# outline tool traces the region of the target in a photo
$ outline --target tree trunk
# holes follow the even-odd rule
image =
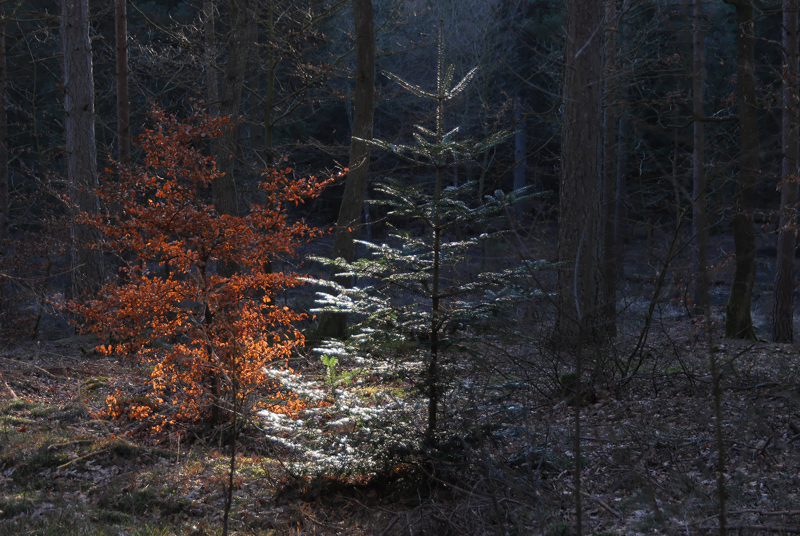
[[[526,125],[524,121],[522,97],[518,90],[515,96],[514,107],[515,131],[514,139],[515,145],[515,161],[513,175],[513,190],[517,191],[523,189],[527,184],[526,170],[527,164],[527,146]],[[515,205],[515,212],[518,218],[522,216],[526,211],[526,203],[518,202]]]
[[[704,314],[710,305],[709,300],[709,287],[707,263],[707,234],[705,155],[705,124],[697,118],[704,116],[703,101],[706,73],[704,47],[704,34],[702,28],[703,13],[701,0],[693,0],[693,30],[692,90],[694,121],[693,130],[693,232],[695,251],[693,259],[693,272],[696,276],[693,292],[694,310],[696,314]]]
[[[5,33],[6,16],[5,9],[5,4],[0,4],[0,257],[5,257],[8,251],[7,246],[9,219],[9,186],[7,132],[7,57]],[[6,320],[6,301],[7,297],[6,288],[6,278],[0,275],[0,326],[5,326]]]
[[[5,4],[0,4],[0,255],[6,255],[5,241],[8,237],[9,213],[9,187],[8,164],[7,127],[7,109],[6,105],[7,99],[7,57],[5,31],[6,19]]]
[[[222,176],[214,181],[213,186],[214,203],[217,213],[238,216],[238,198],[234,172],[235,156],[238,143],[238,119],[242,92],[249,53],[255,46],[255,15],[251,0],[228,0],[228,6],[230,25],[228,44],[228,54],[220,93],[219,114],[231,117],[233,127],[225,130],[216,145],[215,152],[217,166]]]
[[[618,198],[617,193],[617,152],[618,146],[616,138],[617,130],[617,95],[616,26],[617,20],[616,0],[605,0],[605,24],[606,38],[604,44],[604,90],[603,147],[603,237],[602,264],[603,276],[602,319],[604,323],[602,329],[605,335],[612,338],[616,337],[616,317],[617,265],[617,252],[616,219]]]
[[[616,274],[617,280],[623,278],[625,271],[625,250],[624,246],[626,233],[625,223],[627,216],[625,201],[627,189],[628,157],[628,143],[630,136],[630,123],[625,117],[620,117],[618,121],[618,138],[616,184],[615,219],[615,242]]]
[[[218,114],[219,100],[218,78],[216,67],[216,41],[215,18],[215,11],[214,0],[203,0],[203,23],[205,44],[204,45],[204,52],[205,56],[204,60],[206,72],[206,92],[207,106],[209,115],[215,116]]]
[[[739,177],[735,188],[732,224],[736,259],[735,271],[726,311],[726,337],[755,340],[755,332],[751,315],[751,300],[755,278],[756,262],[755,236],[753,226],[753,204],[758,166],[758,140],[757,107],[754,71],[754,25],[752,0],[724,0],[736,7],[738,33],[737,46],[737,85],[739,108],[740,141],[741,145]]]
[[[577,344],[575,363],[576,382],[575,405],[573,494],[575,502],[576,534],[582,534],[581,453],[580,407],[581,403],[582,346],[585,339],[596,339],[602,337],[599,322],[602,286],[602,212],[601,201],[603,132],[602,89],[603,79],[602,40],[603,3],[599,1],[567,0],[565,20],[564,83],[561,155],[562,173],[560,182],[559,205],[558,259],[562,264],[558,271],[557,296],[556,338],[559,343]]]
[[[597,30],[603,15],[603,4],[598,1],[566,0],[566,37],[565,42],[564,107],[562,123],[562,173],[560,183],[559,210],[558,259],[563,264],[558,273],[557,320],[557,338],[562,341],[576,341],[580,332],[589,337],[596,336],[601,275],[600,268],[602,241],[600,234],[601,217],[602,87],[602,31]]]
[[[73,220],[71,227],[73,246],[71,262],[71,290],[73,298],[98,291],[103,279],[102,257],[98,251],[90,247],[97,238],[97,233],[91,226],[75,223],[74,218],[81,212],[93,214],[98,212],[99,207],[95,192],[98,185],[95,138],[93,72],[89,35],[89,17],[88,0],[61,0],[61,24],[64,72],[64,106],[65,112],[66,164],[70,203]]]
[[[773,309],[772,340],[776,342],[793,342],[793,301],[795,284],[794,267],[795,250],[797,243],[797,221],[794,215],[798,198],[798,158],[800,151],[798,144],[798,94],[797,90],[798,76],[798,0],[783,0],[783,48],[784,58],[782,128],[782,139],[783,151],[780,213]]]
[[[266,164],[270,167],[274,165],[274,142],[273,137],[274,126],[272,116],[272,109],[274,105],[275,95],[275,82],[277,63],[277,56],[276,51],[277,47],[276,38],[274,8],[274,0],[267,0],[267,34],[268,40],[266,92],[263,104],[264,124],[264,148]]]
[[[115,0],[116,4],[115,14],[116,40],[117,87],[118,153],[118,157],[121,164],[130,165],[131,138],[130,131],[130,105],[128,87],[128,67],[127,26],[127,13],[126,0]]]
[[[625,221],[626,217],[625,202],[627,187],[628,159],[628,144],[630,136],[630,122],[622,112],[625,108],[621,105],[617,114],[618,118],[617,150],[615,199],[614,228],[614,255],[616,260],[615,275],[618,281],[624,276],[625,260],[624,244],[625,232]],[[617,91],[619,103],[627,105],[629,81],[627,75],[627,71],[620,69],[617,74]],[[628,50],[628,25],[624,16],[618,21],[619,47],[619,57],[625,56]],[[622,14],[628,13],[630,9],[630,0],[622,0]]]
[[[442,197],[444,173],[447,167],[444,156],[440,154],[433,159],[436,167],[436,174],[432,204],[432,244],[433,260],[431,276],[431,313],[430,336],[430,355],[426,380],[429,398],[428,415],[428,424],[426,432],[426,442],[429,447],[434,448],[438,447],[436,438],[438,411],[440,396],[439,355],[441,319],[441,264],[442,242]],[[445,138],[444,119],[445,102],[447,97],[443,83],[444,77],[444,23],[440,20],[438,44],[437,77],[436,145],[441,146]]]
[[[361,216],[367,188],[370,148],[363,140],[372,139],[374,103],[375,73],[375,35],[372,8],[372,0],[353,0],[353,11],[356,34],[356,50],[357,54],[354,99],[353,137],[351,141],[349,169],[336,226],[332,256],[351,262],[355,260],[355,246],[354,239],[361,227]],[[342,338],[346,332],[346,315],[342,313],[324,313],[320,318],[318,333],[319,338],[334,337]],[[339,284],[346,285],[350,282],[345,278],[336,278]]]

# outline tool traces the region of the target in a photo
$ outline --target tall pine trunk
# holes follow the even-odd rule
[[[526,124],[524,120],[523,105],[521,92],[518,90],[515,96],[514,105],[514,114],[515,126],[514,139],[515,151],[514,155],[513,188],[515,191],[520,190],[526,187],[527,183],[526,169],[527,165],[527,141]],[[518,201],[515,205],[515,211],[518,218],[525,214],[527,207],[527,203]]]
[[[238,128],[241,99],[249,53],[254,48],[256,31],[255,14],[251,0],[228,0],[228,15],[230,23],[227,58],[220,90],[219,114],[231,117],[232,128],[225,130],[215,145],[215,154],[217,167],[224,174],[213,183],[214,204],[218,213],[235,216],[239,214],[237,190],[235,178],[235,157],[238,145]]]
[[[204,61],[206,84],[206,102],[209,115],[216,116],[219,110],[219,92],[218,79],[216,67],[216,45],[215,10],[214,0],[203,0],[202,8],[203,16],[204,44]]]
[[[797,221],[795,213],[798,196],[798,157],[800,153],[798,142],[798,25],[797,0],[783,0],[783,50],[785,71],[783,77],[782,143],[783,147],[781,194],[779,228],[773,306],[772,340],[776,342],[793,342],[793,303],[795,283],[794,266],[795,251],[797,243]]]
[[[758,131],[754,68],[754,25],[752,0],[724,0],[736,7],[737,23],[737,85],[739,109],[740,149],[739,176],[734,190],[732,224],[736,259],[734,276],[726,310],[726,336],[731,338],[756,339],[751,314],[751,304],[756,268],[755,236],[753,226],[753,203],[755,195],[755,184],[758,171]]]
[[[75,218],[79,212],[93,214],[98,212],[99,206],[95,192],[98,185],[94,115],[94,95],[92,58],[89,37],[89,13],[88,0],[61,0],[61,25],[63,52],[66,167],[72,217],[71,234],[73,241],[71,261],[71,292],[74,299],[99,290],[103,277],[103,266],[101,254],[90,246],[97,240],[96,232],[91,226],[75,223]]]
[[[603,3],[599,1],[566,0],[564,63],[564,83],[561,155],[562,173],[560,183],[559,204],[558,258],[562,265],[558,272],[556,338],[561,343],[577,344],[575,367],[574,487],[576,518],[576,534],[582,535],[581,460],[581,418],[582,349],[585,339],[595,339],[601,336],[602,295],[602,209],[601,204],[603,123],[602,100],[603,71],[602,54],[603,31],[597,30],[603,19]]]
[[[5,4],[0,4],[0,257],[5,257],[8,251],[6,242],[8,238],[9,214],[9,186],[7,132],[7,57],[5,33],[6,17]],[[0,326],[4,326],[7,319],[6,314],[6,278],[0,275]]]
[[[9,186],[8,163],[7,128],[7,57],[5,33],[6,19],[5,4],[0,4],[0,255],[5,255],[6,251],[4,242],[8,237],[9,213]]]
[[[617,115],[617,136],[615,190],[614,215],[614,241],[615,275],[618,281],[623,277],[625,265],[624,241],[626,228],[625,223],[626,216],[625,202],[627,187],[628,159],[628,144],[630,136],[630,121],[625,117],[628,97],[629,73],[627,69],[618,67],[616,82],[616,88],[617,98],[619,103]],[[630,0],[622,0],[621,12],[623,16],[619,17],[617,35],[618,61],[628,53],[628,24],[625,18],[630,9]]]
[[[128,77],[127,16],[126,0],[115,0],[116,52],[117,78],[117,105],[118,155],[120,163],[124,165],[130,164],[131,139],[130,128],[130,107]]]
[[[597,320],[602,277],[600,267],[602,243],[601,229],[602,127],[602,32],[596,29],[603,16],[603,2],[585,2],[581,0],[566,0],[566,23],[564,85],[561,154],[562,173],[560,182],[559,207],[558,260],[563,263],[558,273],[557,322],[557,339],[564,341],[576,341],[580,331],[587,336],[597,335]]]
[[[618,146],[616,138],[617,130],[617,95],[616,26],[617,20],[616,0],[605,0],[605,24],[606,38],[604,44],[604,107],[603,130],[603,243],[602,260],[603,274],[602,319],[605,323],[602,327],[603,334],[612,338],[616,337],[616,298],[618,269],[616,223],[618,197],[617,192],[617,154]]]
[[[267,54],[266,93],[262,105],[263,109],[264,141],[264,150],[266,164],[270,167],[274,165],[274,123],[272,114],[275,98],[275,82],[277,66],[276,41],[274,0],[267,0],[267,31],[268,45]]]
[[[701,0],[693,0],[693,28],[692,41],[693,45],[692,74],[692,100],[695,119],[693,127],[693,232],[695,251],[693,259],[693,271],[697,277],[693,291],[694,311],[698,314],[704,314],[710,305],[709,300],[709,285],[707,263],[707,231],[706,198],[705,151],[705,124],[699,119],[704,116],[703,101],[706,74],[704,47],[704,34],[702,28],[703,13]]]
[[[372,0],[353,0],[353,11],[356,34],[356,65],[354,98],[353,137],[351,141],[349,169],[336,226],[332,258],[342,258],[348,262],[354,262],[356,252],[354,240],[361,228],[361,216],[366,195],[369,165],[370,147],[364,140],[372,140],[375,84],[375,36],[372,6]],[[318,336],[322,338],[331,337],[341,338],[346,334],[347,322],[345,313],[323,313],[320,318]],[[337,283],[348,286],[349,281],[344,278],[338,278]]]

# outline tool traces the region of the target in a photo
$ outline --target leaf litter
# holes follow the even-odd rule
[[[91,528],[101,534],[148,534],[158,526],[170,534],[214,534],[219,524],[225,477],[225,446],[200,438],[165,436],[156,444],[133,425],[94,419],[109,393],[137,387],[141,373],[133,364],[110,357],[82,354],[79,341],[70,340],[7,348],[0,361],[0,532],[44,533],[44,526]],[[288,455],[262,438],[259,428],[245,428],[235,488],[234,528],[242,534],[427,534],[434,530],[463,534],[569,534],[574,520],[572,476],[573,411],[553,386],[557,382],[533,366],[530,378],[520,377],[519,364],[544,360],[545,350],[514,345],[491,373],[499,377],[513,363],[516,380],[502,382],[503,400],[483,384],[486,405],[473,411],[493,411],[494,425],[453,464],[459,474],[430,474],[438,484],[418,491],[417,498],[385,488],[307,480],[285,472],[281,458]],[[711,385],[706,348],[698,343],[687,320],[675,319],[651,338],[642,368],[625,388],[604,390],[597,399],[582,408],[583,439],[582,486],[586,534],[702,534],[717,531],[716,447],[714,439]],[[792,534],[800,527],[800,352],[796,346],[759,342],[752,346],[723,339],[715,349],[723,365],[723,428],[728,459],[724,469],[729,528],[748,534]],[[488,384],[499,379],[472,375],[463,383]],[[457,423],[467,411],[455,406],[447,414]]]

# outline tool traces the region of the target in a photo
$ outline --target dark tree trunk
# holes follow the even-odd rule
[[[9,187],[7,133],[7,57],[5,33],[6,18],[5,5],[0,3],[0,257],[5,257],[8,251],[6,242],[8,238],[9,214]],[[4,326],[6,322],[6,279],[0,274],[0,326]]]
[[[693,28],[692,41],[693,45],[692,82],[693,111],[695,118],[693,125],[693,232],[695,251],[693,262],[693,271],[697,278],[695,282],[693,294],[694,310],[697,314],[704,314],[709,306],[709,286],[707,264],[707,232],[705,156],[705,133],[704,122],[697,119],[704,116],[703,101],[706,74],[704,47],[704,34],[702,28],[703,13],[701,0],[693,0]]]
[[[602,337],[601,326],[602,273],[602,176],[603,122],[602,101],[603,1],[567,0],[565,21],[564,82],[561,155],[562,170],[559,198],[558,260],[563,263],[558,272],[557,295],[556,340],[561,343],[578,344],[575,358],[574,427],[573,478],[576,525],[576,534],[582,534],[581,455],[581,430],[580,425],[581,387],[583,370],[582,347],[585,339],[596,339]]]
[[[354,239],[361,230],[361,216],[366,195],[370,152],[369,145],[362,140],[372,139],[374,103],[375,71],[375,37],[372,7],[372,0],[353,0],[353,11],[356,33],[356,49],[357,55],[354,100],[353,137],[351,141],[349,170],[336,226],[332,256],[351,262],[355,260],[355,246]],[[347,328],[346,317],[344,313],[324,313],[320,318],[318,333],[319,337],[344,337]],[[350,283],[344,278],[336,278],[337,282],[344,285]]]
[[[603,147],[603,239],[602,262],[603,275],[602,318],[604,324],[602,328],[604,335],[612,338],[616,337],[616,298],[618,269],[616,223],[618,197],[617,192],[617,154],[618,144],[616,138],[618,128],[617,99],[617,75],[616,47],[617,17],[616,0],[605,0],[605,24],[606,38],[604,44],[604,90]]]
[[[798,142],[798,94],[797,90],[798,76],[798,0],[784,0],[783,25],[783,47],[784,59],[782,127],[782,139],[783,151],[780,214],[773,310],[772,339],[776,342],[793,342],[793,301],[795,284],[794,265],[795,251],[797,243],[797,222],[795,213],[798,196],[798,157],[800,153]]]
[[[566,6],[566,24],[564,86],[564,108],[562,122],[562,141],[558,246],[558,260],[564,264],[558,274],[557,339],[564,341],[576,341],[580,332],[589,338],[597,334],[598,308],[602,282],[601,271],[602,229],[601,225],[602,139],[602,44],[603,32],[597,29],[603,18],[603,3],[598,1],[568,0]]]
[[[8,238],[9,212],[9,187],[8,164],[7,129],[7,57],[5,31],[6,19],[5,4],[0,4],[0,11],[0,255],[5,255],[6,250],[4,241]]]
[[[724,0],[736,7],[738,33],[737,44],[737,86],[739,107],[740,149],[739,175],[734,194],[732,222],[736,260],[734,276],[726,310],[726,337],[755,340],[755,332],[751,315],[751,302],[756,270],[756,259],[755,236],[753,226],[753,202],[755,195],[755,185],[758,168],[758,131],[754,68],[754,25],[752,0]]]
[[[515,158],[513,176],[513,190],[520,190],[526,187],[527,183],[526,169],[527,165],[527,144],[526,125],[524,119],[522,97],[519,90],[515,96],[514,106],[515,131],[514,135],[515,151],[514,156]],[[515,210],[517,217],[521,217],[526,211],[526,203],[518,202],[515,206]]]
[[[264,122],[264,145],[265,159],[268,166],[274,166],[274,125],[272,114],[275,98],[275,82],[277,63],[277,56],[276,51],[277,47],[275,25],[274,4],[274,0],[267,0],[267,35],[268,39],[266,93],[263,104]]]
[[[236,151],[238,146],[238,127],[241,98],[249,53],[255,46],[255,14],[251,0],[228,0],[228,7],[230,23],[228,45],[228,53],[220,93],[219,114],[231,117],[232,128],[226,129],[216,145],[215,152],[217,166],[222,174],[213,184],[214,205],[218,213],[235,216],[239,214],[237,190],[234,172]]]
[[[624,276],[625,256],[624,248],[626,211],[625,202],[627,187],[628,159],[628,144],[630,137],[630,122],[623,113],[624,107],[618,106],[616,163],[614,215],[614,239],[615,275],[618,281]],[[624,16],[618,20],[618,56],[626,54],[628,49],[628,25]],[[627,102],[629,82],[626,72],[618,69],[617,78],[617,90],[618,100],[622,103]],[[630,8],[630,0],[623,0],[621,10],[623,14],[628,12]]]
[[[115,12],[117,81],[117,114],[118,144],[119,148],[118,155],[119,161],[124,165],[130,164],[131,145],[130,124],[130,105],[128,88],[128,62],[127,31],[127,13],[126,0],[115,0],[116,4]]]
[[[94,97],[92,59],[89,38],[89,17],[88,0],[61,0],[61,27],[63,48],[65,129],[66,147],[66,166],[73,223],[71,227],[71,234],[73,239],[71,292],[74,298],[98,291],[103,279],[102,257],[98,251],[89,246],[98,239],[96,232],[91,226],[75,223],[74,219],[79,212],[94,214],[98,212],[99,208],[95,192],[98,185],[94,116]]]
[[[218,79],[216,67],[216,40],[215,17],[215,9],[214,0],[203,0],[203,21],[204,37],[205,41],[204,46],[204,57],[206,81],[206,94],[208,113],[213,116],[217,115],[219,110],[219,98]]]

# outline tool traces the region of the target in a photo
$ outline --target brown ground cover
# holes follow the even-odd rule
[[[517,344],[486,349],[494,355],[492,366],[459,369],[470,385],[482,384],[479,397],[453,397],[445,410],[461,433],[457,453],[434,464],[409,465],[395,475],[307,478],[286,471],[294,455],[265,440],[257,418],[242,431],[232,515],[234,534],[294,534],[542,534],[550,536],[571,534],[574,521],[572,474],[573,412],[558,390],[559,372],[571,357],[542,348]],[[165,434],[153,439],[140,424],[96,419],[108,394],[121,390],[129,393],[146,392],[145,373],[136,363],[92,354],[90,341],[71,339],[58,342],[32,343],[5,348],[0,359],[0,534],[109,534],[144,535],[219,534],[227,463],[224,438],[213,434]],[[687,318],[661,319],[648,340],[639,371],[623,386],[600,382],[583,407],[583,499],[586,534],[715,534],[718,525],[717,460],[707,348]],[[741,534],[800,534],[800,352],[796,346],[718,340],[712,349],[721,363],[726,464],[724,474],[729,525]]]

